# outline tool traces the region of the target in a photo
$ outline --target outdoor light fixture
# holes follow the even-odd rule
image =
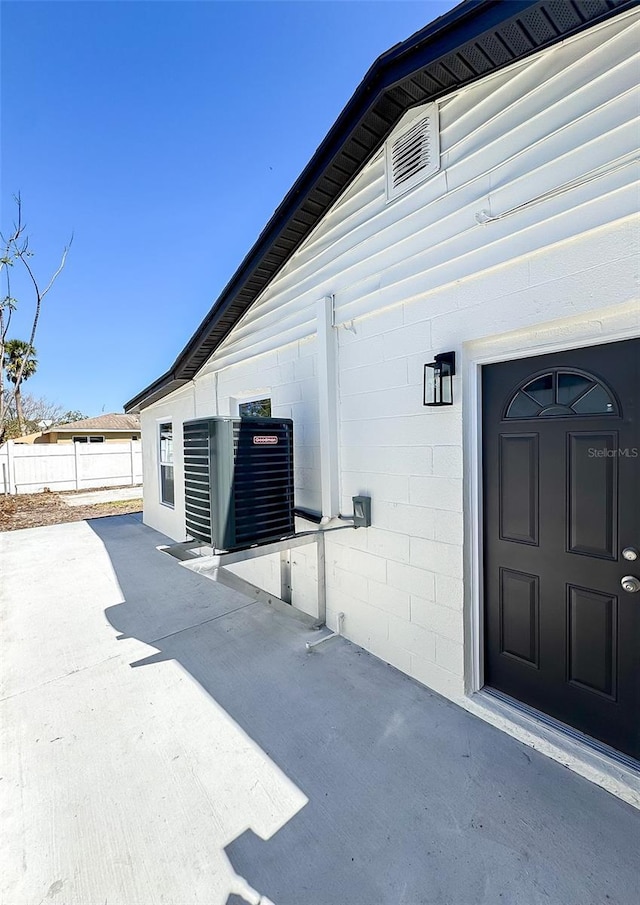
[[[424,369],[423,404],[427,406],[444,406],[453,404],[453,377],[455,373],[455,351],[435,355],[435,361],[425,364]]]

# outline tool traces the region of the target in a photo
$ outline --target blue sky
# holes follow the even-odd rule
[[[50,275],[70,234],[75,236],[66,269],[46,301],[36,342],[40,369],[23,390],[91,415],[120,410],[124,402],[167,370],[227,282],[377,56],[455,5],[447,0],[424,2],[345,0],[237,2],[65,2],[3,2],[1,9],[1,208],[3,233],[10,227],[14,212],[12,196],[20,190],[38,274]],[[23,283],[12,292],[22,302],[11,333],[26,340],[32,299]]]

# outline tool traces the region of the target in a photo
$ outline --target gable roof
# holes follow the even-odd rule
[[[406,40],[377,58],[305,169],[280,204],[233,277],[169,370],[124,405],[126,411],[139,411],[190,381],[374,154],[409,108],[434,100],[636,5],[637,0],[466,0]]]
[[[119,432],[140,432],[140,422],[137,415],[127,414],[109,413],[97,417],[84,419],[69,423],[52,426],[46,433],[58,433],[90,431]]]

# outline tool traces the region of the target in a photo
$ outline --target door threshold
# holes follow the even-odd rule
[[[464,708],[525,744],[547,756],[640,810],[640,762],[588,737],[581,733],[493,689],[483,688],[465,698],[462,704]]]
[[[611,759],[628,768],[640,777],[640,761],[615,749],[608,745],[520,701],[496,689],[489,687],[483,687],[482,692],[526,715],[540,723],[561,733],[566,737],[581,744],[603,756]]]

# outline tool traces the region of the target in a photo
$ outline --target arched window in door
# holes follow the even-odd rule
[[[618,416],[620,412],[619,405],[612,391],[598,378],[584,371],[556,368],[529,376],[511,396],[503,416],[503,420],[519,420],[543,417],[558,417],[607,415]]]

